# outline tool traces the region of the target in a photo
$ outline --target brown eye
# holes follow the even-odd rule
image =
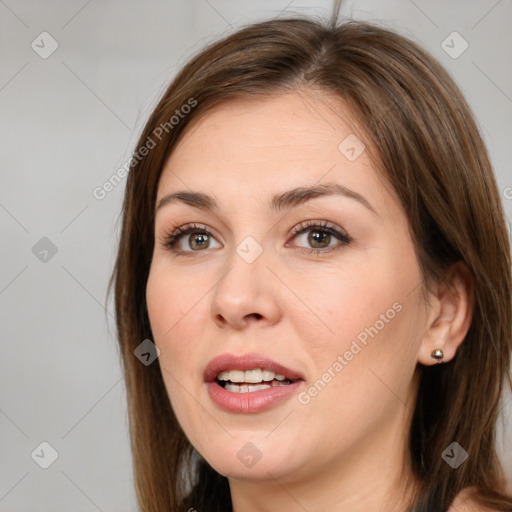
[[[201,249],[207,248],[209,245],[209,239],[207,238],[209,235],[202,233],[196,233],[198,234],[193,234],[188,237],[189,245],[192,248],[196,250]]]
[[[325,220],[321,223],[309,221],[311,222],[302,223],[293,230],[294,238],[307,246],[299,245],[298,249],[305,253],[311,253],[315,254],[328,253],[341,247],[347,245],[351,242],[351,238],[345,233],[335,227],[330,225]]]
[[[297,240],[301,240],[311,247],[305,247],[300,245],[297,247],[301,252],[318,254],[331,252],[349,244],[352,240],[346,233],[326,223],[311,222],[309,223],[303,223],[295,228],[292,233]],[[177,229],[172,233],[164,236],[161,243],[165,248],[177,253],[189,253],[200,252],[211,247],[212,240],[218,243],[210,232],[204,226],[188,225]],[[218,247],[222,247],[219,243]]]
[[[310,230],[308,238],[308,243],[310,243],[312,247],[317,248],[324,248],[328,246],[331,239],[331,234],[324,231],[316,230]]]
[[[164,247],[173,251],[185,253],[199,252],[210,247],[212,240],[215,240],[211,233],[204,227],[193,225],[182,227],[177,229],[172,233],[164,237],[163,243]]]

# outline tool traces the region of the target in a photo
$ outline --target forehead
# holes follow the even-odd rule
[[[159,197],[175,189],[191,188],[214,192],[217,196],[236,191],[240,194],[251,191],[260,197],[277,191],[329,181],[370,194],[380,186],[378,174],[368,155],[368,142],[357,121],[339,97],[302,92],[295,92],[276,96],[253,99],[240,99],[223,104],[195,119],[165,162],[159,185]]]
[[[231,100],[199,115],[186,130],[184,136],[173,152],[180,152],[186,146],[195,145],[200,138],[203,145],[208,145],[210,150],[217,148],[225,154],[228,149],[249,151],[260,148],[276,152],[285,151],[287,147],[295,147],[298,143],[304,148],[304,152],[313,150],[324,151],[327,145],[332,145],[336,148],[342,137],[357,129],[341,99],[330,95],[321,95],[298,91],[279,95]]]

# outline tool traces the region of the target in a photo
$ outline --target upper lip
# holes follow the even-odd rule
[[[303,376],[297,371],[290,369],[279,363],[262,355],[256,354],[245,354],[237,355],[226,353],[213,358],[208,364],[204,372],[204,380],[207,382],[213,382],[221,371],[236,370],[249,370],[259,368],[263,370],[270,370],[278,374],[284,375],[286,379],[291,380],[303,379]]]

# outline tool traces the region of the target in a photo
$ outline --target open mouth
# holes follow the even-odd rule
[[[235,393],[249,393],[268,389],[272,387],[286,386],[296,381],[291,379],[287,379],[284,375],[276,373],[270,370],[257,368],[249,370],[226,370],[219,373],[216,378],[217,384],[227,391]]]

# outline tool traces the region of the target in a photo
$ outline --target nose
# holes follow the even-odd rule
[[[239,330],[244,328],[253,323],[260,325],[272,325],[279,321],[282,301],[281,292],[282,285],[268,266],[270,262],[264,252],[255,260],[249,263],[234,250],[232,255],[227,263],[227,270],[214,288],[211,301],[211,313],[214,321],[218,327],[223,328],[229,327]]]

